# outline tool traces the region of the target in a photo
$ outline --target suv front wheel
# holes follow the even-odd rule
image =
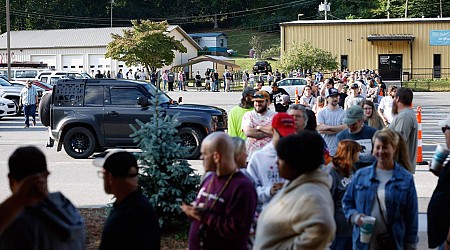
[[[181,138],[181,145],[190,147],[188,154],[186,157],[188,159],[198,159],[200,156],[200,149],[201,143],[204,139],[204,135],[197,129],[192,127],[184,127],[179,129],[178,133]]]
[[[74,127],[69,130],[64,137],[63,141],[64,149],[68,155],[76,159],[83,159],[87,158],[93,154],[95,150],[96,144],[94,136],[90,130],[86,128],[82,127]]]

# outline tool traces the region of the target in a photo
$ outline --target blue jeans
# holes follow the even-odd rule
[[[36,108],[36,104],[31,104],[29,105],[25,105],[23,106],[23,110],[25,118],[25,124],[28,128],[29,126],[29,116],[31,116],[33,120],[34,124],[36,120],[35,118]]]

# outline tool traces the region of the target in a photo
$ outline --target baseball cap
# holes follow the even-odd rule
[[[354,105],[346,110],[345,117],[343,120],[343,123],[347,125],[349,125],[353,124],[358,121],[358,120],[363,118],[364,114],[364,112],[361,106],[357,105]]]
[[[253,94],[253,101],[259,101],[268,100],[270,99],[269,94],[265,91],[258,91]]]
[[[256,90],[250,87],[248,87],[244,89],[242,93],[242,96],[245,97],[248,95],[252,95],[253,97],[253,95],[256,91]]]
[[[9,176],[14,179],[20,181],[26,177],[35,174],[47,172],[47,168],[46,159],[44,153],[39,149],[33,146],[25,146],[19,148],[15,150],[8,160],[9,170]]]
[[[281,112],[275,115],[272,120],[272,128],[276,129],[280,135],[284,137],[292,134],[296,133],[295,125],[295,121],[293,117],[287,113]]]
[[[353,83],[351,86],[351,89],[355,89],[359,88],[359,85],[357,83]]]
[[[113,151],[109,153],[104,157],[94,158],[93,164],[98,167],[102,167],[113,175],[117,177],[125,177],[129,176],[128,170],[133,167],[138,168],[137,161],[135,157],[129,152],[125,151]]]
[[[438,122],[438,125],[441,127],[450,127],[450,116],[448,116],[446,120],[442,120]]]
[[[330,88],[326,93],[326,98],[339,95],[339,93],[337,89],[335,88]]]

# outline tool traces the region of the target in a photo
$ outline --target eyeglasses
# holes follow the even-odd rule
[[[450,127],[444,126],[446,127],[443,127],[441,128],[443,133],[445,133],[447,129],[450,129]]]

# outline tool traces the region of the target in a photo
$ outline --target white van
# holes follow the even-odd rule
[[[12,80],[21,81],[32,80],[36,80],[39,73],[43,71],[45,69],[29,68],[11,68],[11,78]],[[8,74],[8,69],[6,68],[0,68],[0,75],[3,75],[7,76]]]
[[[92,78],[89,74],[85,73],[74,72],[66,71],[41,71],[37,77],[38,80],[49,84],[53,85],[60,79],[65,77],[77,79],[88,79]]]

